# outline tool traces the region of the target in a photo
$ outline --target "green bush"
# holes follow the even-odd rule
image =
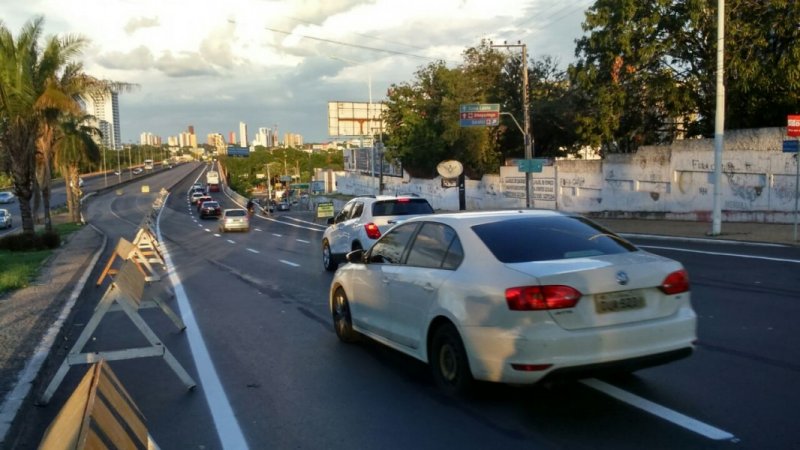
[[[50,233],[33,234],[25,233],[8,235],[0,238],[0,250],[8,250],[13,252],[28,251],[34,251],[50,249],[54,249],[60,246],[61,242],[61,236],[56,232],[48,232]]]

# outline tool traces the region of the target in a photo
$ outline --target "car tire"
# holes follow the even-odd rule
[[[349,343],[353,343],[359,341],[359,333],[354,330],[352,324],[352,319],[347,296],[343,288],[339,287],[334,291],[332,310],[332,315],[334,328],[337,336],[342,342]]]
[[[326,271],[331,271],[331,272],[336,270],[339,264],[335,260],[331,252],[330,246],[327,240],[323,242],[322,251],[322,259],[324,267]]]
[[[428,359],[434,380],[439,388],[447,395],[454,396],[467,392],[474,382],[471,372],[466,352],[462,341],[454,325],[447,323],[437,328],[432,337]]]

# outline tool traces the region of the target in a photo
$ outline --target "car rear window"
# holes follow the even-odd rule
[[[396,199],[376,201],[372,206],[372,216],[393,216],[410,215],[431,214],[435,213],[428,201],[422,198],[404,198],[402,199]]]
[[[239,217],[247,215],[245,210],[232,210],[225,212],[226,216],[233,217]]]
[[[498,260],[504,263],[512,263],[566,259],[623,253],[637,251],[636,247],[615,234],[584,218],[571,216],[557,216],[555,217],[529,217],[504,220],[473,226],[473,230]]]
[[[219,207],[219,204],[215,201],[207,201],[202,204],[203,207],[208,208],[215,208]]]

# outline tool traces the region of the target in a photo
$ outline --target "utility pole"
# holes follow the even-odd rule
[[[718,0],[717,23],[718,27],[717,44],[716,102],[715,121],[714,181],[713,207],[712,214],[712,228],[711,235],[716,236],[721,234],[721,204],[722,200],[721,181],[722,152],[724,145],[725,94],[724,79],[724,17],[725,13],[724,6],[724,0]]]
[[[503,45],[490,43],[491,48],[520,48],[522,53],[522,58],[521,63],[523,112],[524,140],[524,158],[528,160],[533,158],[533,137],[530,131],[530,120],[529,107],[528,84],[527,55],[527,46],[520,41],[516,44],[508,44],[504,41]],[[532,204],[530,192],[531,180],[531,172],[525,172],[526,208],[530,208]]]

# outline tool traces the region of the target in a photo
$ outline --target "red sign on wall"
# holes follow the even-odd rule
[[[787,122],[787,136],[792,137],[800,137],[800,115],[788,115]]]

